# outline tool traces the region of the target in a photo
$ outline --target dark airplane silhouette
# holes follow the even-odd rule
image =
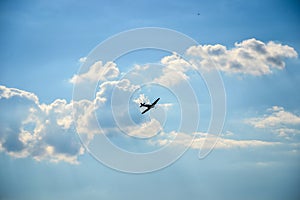
[[[140,107],[147,107],[147,109],[142,112],[142,114],[146,113],[148,111],[152,108],[154,108],[156,104],[160,99],[159,97],[158,99],[157,99],[151,104],[140,103]]]

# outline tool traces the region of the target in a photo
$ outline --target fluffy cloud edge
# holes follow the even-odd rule
[[[89,67],[87,71],[80,74],[75,74],[69,81],[70,83],[75,84],[90,84],[90,82],[97,83],[95,82],[101,81],[110,80],[115,78],[119,76],[120,72],[118,67],[117,66],[114,62],[108,62],[104,64],[102,61],[97,61]],[[86,57],[81,60],[84,62],[88,59]]]
[[[186,53],[188,57],[190,57],[189,61],[202,70],[207,71],[214,69],[217,69],[228,74],[240,74],[256,76],[260,76],[264,75],[271,74],[276,70],[282,70],[285,68],[285,64],[284,60],[288,58],[297,58],[298,54],[293,47],[276,42],[272,41],[265,43],[261,41],[254,38],[243,40],[243,41],[239,43],[235,43],[233,48],[229,49],[224,46],[220,44],[212,45],[203,45],[193,46],[188,49]]]
[[[276,134],[279,136],[289,139],[291,135],[296,134],[300,134],[300,133],[299,129],[294,126],[300,126],[300,116],[297,115],[289,111],[285,111],[284,107],[277,106],[273,106],[273,107],[267,109],[265,114],[263,114],[263,116],[254,117],[250,118],[244,120],[244,123],[248,124],[255,128],[262,129],[267,129]]]
[[[29,92],[13,88],[9,88],[4,86],[0,86],[0,107],[3,109],[9,109],[11,113],[6,113],[6,110],[2,113],[1,118],[0,139],[0,150],[13,157],[20,158],[30,157],[37,161],[46,160],[52,162],[64,161],[73,164],[79,164],[78,157],[84,153],[84,149],[81,145],[74,131],[74,123],[71,118],[72,114],[72,104],[62,99],[57,99],[50,104],[40,104],[36,95]],[[9,101],[9,105],[14,105],[12,108],[6,108]],[[13,119],[5,116],[12,115]]]

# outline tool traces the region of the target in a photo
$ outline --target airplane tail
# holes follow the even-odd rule
[[[144,103],[140,103],[140,107],[143,107],[145,104]]]

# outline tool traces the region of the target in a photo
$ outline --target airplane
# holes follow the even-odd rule
[[[148,111],[152,108],[154,108],[156,104],[160,99],[159,97],[158,99],[157,99],[151,104],[140,103],[140,107],[147,107],[147,109],[142,112],[142,114],[146,113]]]

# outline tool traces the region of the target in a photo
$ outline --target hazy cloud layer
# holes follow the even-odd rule
[[[150,144],[155,145],[163,146],[167,144],[172,143],[175,141],[175,145],[183,145],[189,147],[193,149],[210,149],[213,145],[215,149],[221,149],[244,148],[249,148],[262,147],[278,145],[281,143],[277,142],[272,142],[260,140],[238,140],[234,139],[226,138],[222,136],[216,139],[214,135],[210,135],[206,133],[198,132],[191,134],[182,133],[173,131],[173,132],[167,134],[165,133],[164,132],[165,138],[154,141],[150,141]],[[183,139],[179,141],[173,139],[178,136],[179,134]],[[193,138],[193,142],[191,145],[190,142]]]

